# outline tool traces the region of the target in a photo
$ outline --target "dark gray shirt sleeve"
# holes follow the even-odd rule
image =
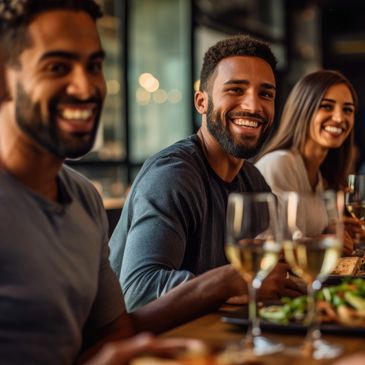
[[[188,176],[192,173],[181,161],[160,161],[158,165],[151,169],[137,181],[130,194],[110,243],[112,250],[111,262],[114,269],[117,273],[122,286],[127,309],[132,310],[159,297],[177,285],[194,277],[193,273],[184,270],[180,270],[185,253],[188,232],[196,220],[194,216],[198,213],[195,207],[197,199],[196,191],[190,189]],[[123,250],[123,238],[125,242],[125,249]],[[127,234],[123,235],[127,228]]]

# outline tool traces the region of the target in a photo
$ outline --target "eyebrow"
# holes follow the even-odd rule
[[[45,53],[40,57],[39,62],[52,58],[62,58],[70,60],[80,60],[81,56],[75,53],[66,51],[55,50],[53,51],[49,51]],[[100,59],[98,58],[104,59],[106,55],[105,56],[105,51],[101,50],[95,52],[90,55],[89,59]]]
[[[249,85],[249,81],[247,80],[242,80],[232,79],[234,80],[229,80],[225,82],[224,81],[224,85],[230,84],[241,85],[241,84],[245,85]],[[276,88],[273,84],[264,82],[266,83],[263,83],[260,85],[266,89],[269,89],[276,90]]]
[[[323,101],[332,103],[336,103],[336,101],[332,99],[324,98],[322,99],[322,103]],[[343,103],[346,105],[350,105],[355,106],[355,104],[351,102],[347,102]]]

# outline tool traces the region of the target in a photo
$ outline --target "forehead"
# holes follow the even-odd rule
[[[332,98],[343,101],[344,102],[353,103],[353,97],[351,92],[348,86],[344,83],[339,83],[341,84],[336,84],[329,87],[324,96],[324,98]]]
[[[95,50],[101,48],[100,39],[98,34],[96,25],[92,18],[86,13],[81,11],[63,10],[46,11],[35,17],[29,26],[29,33],[32,39],[32,46],[29,50],[34,51],[43,52],[53,50],[65,50],[73,52],[82,53],[95,52]],[[26,49],[25,54],[28,50]]]
[[[265,61],[259,57],[247,56],[234,56],[225,58],[218,63],[215,73],[215,78],[213,82],[217,84],[225,83],[231,80],[245,80],[252,84],[271,84],[275,86],[275,77],[271,66]]]

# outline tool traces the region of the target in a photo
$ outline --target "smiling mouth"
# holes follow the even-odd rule
[[[238,126],[241,126],[251,128],[258,128],[263,123],[253,120],[252,120],[240,118],[241,119],[231,119],[232,123]]]
[[[89,133],[94,129],[95,120],[96,106],[91,104],[87,106],[85,104],[81,107],[74,106],[70,107],[65,106],[58,108],[58,121],[59,127],[63,130],[67,132],[76,133]]]
[[[334,135],[340,135],[345,132],[345,130],[344,128],[332,126],[328,125],[323,128],[325,131]]]

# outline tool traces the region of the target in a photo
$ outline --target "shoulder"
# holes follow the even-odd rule
[[[301,156],[296,150],[278,150],[269,153],[262,157],[260,160],[256,162],[256,166],[263,175],[267,182],[271,187],[274,193],[278,194],[282,191],[298,190],[303,179],[303,174],[301,170]]]
[[[157,182],[161,185],[168,185],[173,183],[178,185],[188,183],[192,179],[194,182],[202,176],[202,172],[207,168],[203,155],[195,135],[193,135],[170,146],[164,149],[150,158],[146,160],[135,181],[135,185],[147,185],[151,182]]]
[[[291,150],[277,150],[270,152],[261,157],[255,164],[258,168],[261,166],[272,164],[281,163],[285,163],[291,161],[294,157],[295,159],[295,153]]]
[[[295,151],[289,150],[277,150],[269,153],[265,155],[259,160],[254,164],[264,175],[268,173],[289,172],[297,165],[298,161],[298,155]]]

